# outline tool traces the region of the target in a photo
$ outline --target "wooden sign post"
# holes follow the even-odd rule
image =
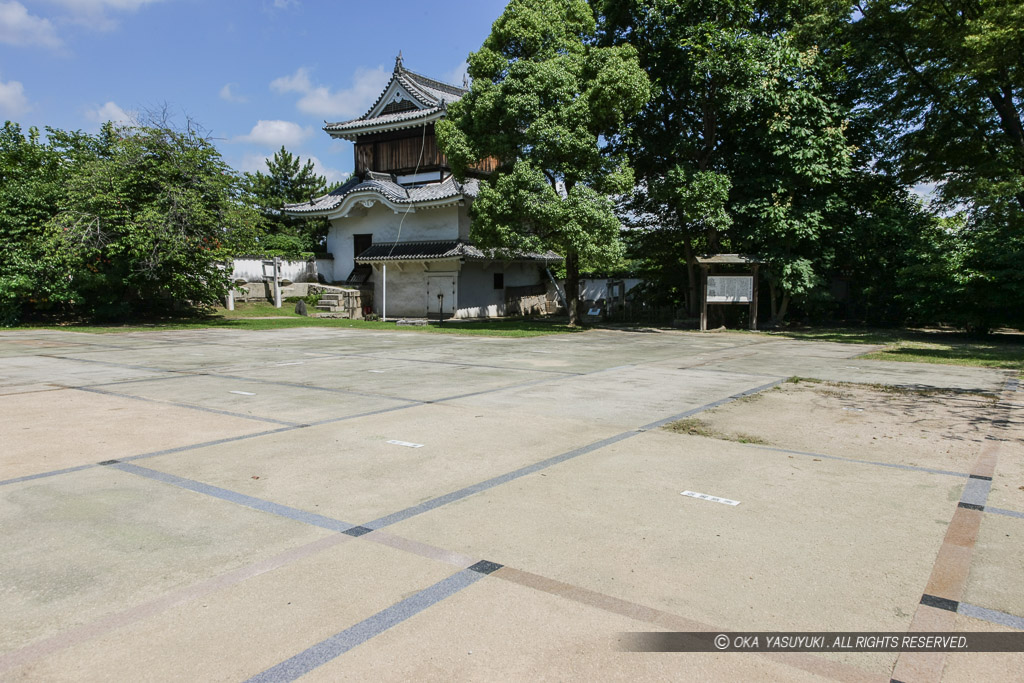
[[[757,330],[758,284],[757,273],[761,261],[751,256],[736,254],[717,254],[696,258],[701,270],[701,308],[700,329],[706,332],[708,321],[708,304],[749,304],[749,330]],[[715,266],[733,266],[744,265],[751,267],[748,272],[725,272]]]

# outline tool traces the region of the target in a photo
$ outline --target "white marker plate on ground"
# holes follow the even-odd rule
[[[368,370],[368,372],[373,373],[383,373],[386,371],[382,370]]]
[[[250,396],[257,395],[253,392],[250,392],[234,390],[229,392],[229,393],[241,395]]]
[[[740,505],[739,501],[731,500],[692,491],[684,491],[681,495],[724,504],[733,506]]]
[[[420,444],[403,441],[397,440],[388,440],[387,443],[397,445],[413,448],[423,447],[423,444]]]
[[[304,363],[300,361],[299,361],[298,362],[294,362],[276,363],[275,366],[284,366],[299,365]]]

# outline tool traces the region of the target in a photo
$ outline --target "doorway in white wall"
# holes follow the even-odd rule
[[[456,307],[456,289],[457,273],[427,275],[427,307],[428,317],[436,319],[442,312],[445,318],[454,315]]]

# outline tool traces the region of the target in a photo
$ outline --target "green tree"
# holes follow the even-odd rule
[[[828,250],[821,248],[831,227],[827,219],[836,183],[849,169],[851,151],[844,136],[844,113],[831,94],[832,71],[811,38],[822,22],[822,2],[801,6],[743,0],[591,0],[602,20],[602,42],[634,45],[655,89],[655,95],[625,129],[620,149],[630,155],[639,178],[632,204],[634,214],[652,217],[645,232],[665,231],[668,237],[650,236],[637,241],[644,247],[657,243],[675,248],[674,260],[686,264],[685,300],[692,316],[698,303],[696,254],[728,250],[754,252],[766,258],[773,321],[782,322],[792,297],[809,297],[828,265]],[[666,273],[664,254],[634,254],[658,265],[654,274]]]
[[[851,81],[858,84],[858,105],[872,112],[874,123],[885,145],[878,153],[880,167],[899,175],[905,183],[936,182],[941,196],[951,204],[966,202],[979,208],[1011,201],[1024,211],[1024,6],[1015,0],[963,0],[956,2],[871,0],[857,5],[860,17],[851,23],[845,36],[849,46]]]
[[[7,121],[0,133],[0,270],[0,326],[8,326],[16,323],[20,317],[23,303],[33,294],[39,241],[43,225],[53,214],[60,191],[61,169],[58,158],[40,139],[39,131],[32,127],[26,136],[17,124]]]
[[[612,267],[621,259],[620,224],[613,210],[613,196],[630,191],[634,176],[624,154],[611,152],[610,142],[625,120],[635,115],[649,96],[649,81],[638,65],[635,50],[627,44],[604,47],[596,45],[596,21],[585,0],[511,0],[479,51],[469,55],[469,73],[473,80],[469,93],[449,107],[448,117],[437,124],[438,141],[457,176],[462,177],[470,165],[488,156],[500,159],[500,167],[482,187],[473,205],[472,239],[480,245],[514,251],[542,251],[550,248],[564,254],[570,325],[579,320],[579,277],[581,270]]]
[[[286,215],[282,210],[284,205],[309,201],[330,191],[334,186],[329,187],[325,177],[317,175],[312,160],[307,160],[303,165],[300,157],[289,152],[283,146],[271,159],[266,159],[267,172],[245,173],[245,182],[253,203],[265,220],[267,234],[260,240],[260,247],[264,250],[281,250],[287,252],[317,251],[324,244],[330,222],[324,217],[305,218]]]
[[[965,0],[951,4],[920,0],[899,3],[881,0],[856,4],[857,12],[846,31],[838,35],[847,56],[851,102],[876,135],[872,145],[874,169],[898,178],[903,185],[934,184],[941,208],[957,217],[943,222],[916,264],[905,269],[908,311],[917,319],[955,323],[975,332],[986,332],[999,325],[1023,323],[1019,303],[1024,294],[1020,264],[1024,259],[1024,6],[1013,0]]]
[[[61,301],[76,313],[100,319],[122,319],[130,315],[163,312],[173,307],[213,304],[228,291],[228,273],[222,265],[240,239],[250,238],[259,216],[238,202],[238,178],[224,162],[214,146],[190,124],[186,130],[176,130],[163,121],[146,126],[120,127],[108,123],[93,140],[91,152],[76,159],[65,182],[55,215],[49,220],[44,236],[46,281],[41,284],[51,299]]]
[[[80,133],[47,129],[46,141],[33,126],[25,136],[19,125],[8,121],[0,132],[0,325],[7,326],[17,323],[26,304],[38,309],[45,309],[49,304],[43,283],[46,254],[43,242],[45,224],[57,213],[64,189],[76,162],[95,152],[96,142],[93,137]]]

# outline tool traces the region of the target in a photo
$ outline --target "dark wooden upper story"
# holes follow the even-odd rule
[[[437,146],[433,122],[423,127],[419,127],[360,136],[355,144],[355,173],[361,174],[368,170],[376,172],[392,173],[397,175],[412,174],[418,170],[422,173],[449,169],[447,159]],[[483,160],[469,169],[472,175],[489,174],[495,170],[497,163],[496,159],[489,158]]]

